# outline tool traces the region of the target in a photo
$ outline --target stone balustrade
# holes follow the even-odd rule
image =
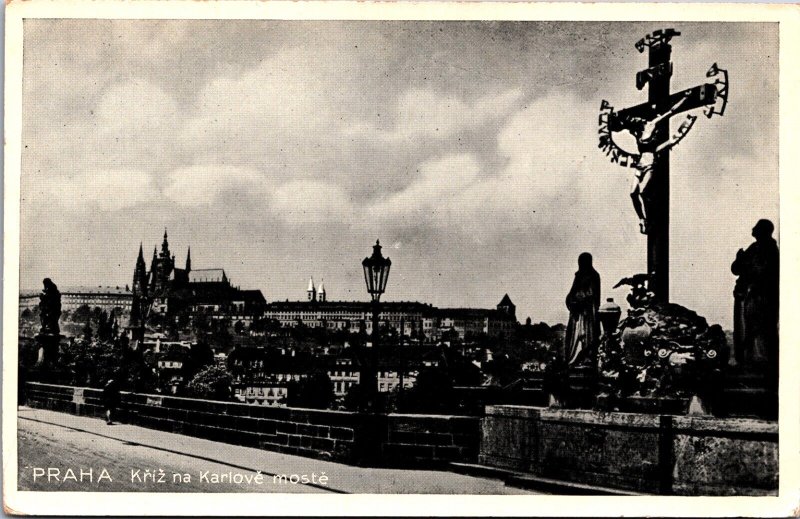
[[[429,415],[375,415],[336,411],[272,407],[122,392],[123,422],[218,441],[352,464],[413,467],[443,465],[453,461],[480,464],[552,480],[647,493],[689,495],[775,495],[778,487],[778,425],[773,421],[555,409],[528,406],[488,405],[484,417]],[[103,417],[102,390],[36,383],[25,384],[27,405],[64,412]]]
[[[310,457],[363,465],[398,465],[411,464],[418,466],[443,464],[452,461],[477,461],[480,432],[480,419],[476,417],[428,415],[376,415],[337,411],[259,406],[237,403],[122,392],[121,420],[131,424],[224,442]],[[25,387],[27,405],[75,414],[103,417],[102,390],[28,382]]]
[[[778,488],[778,422],[752,419],[723,419],[702,417],[555,409],[499,405],[487,407],[483,420],[479,460],[481,464],[558,480],[648,493],[690,495],[775,495]]]

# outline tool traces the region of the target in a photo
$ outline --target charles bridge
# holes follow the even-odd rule
[[[246,404],[122,392],[122,421],[134,425],[243,446],[368,467],[438,468],[506,480],[510,484],[565,494],[753,495],[776,495],[778,486],[778,422],[753,419],[610,412],[511,405],[488,405],[482,417],[469,416],[382,414],[255,406]],[[31,382],[25,384],[25,402],[28,406],[78,415],[103,417],[102,390]]]

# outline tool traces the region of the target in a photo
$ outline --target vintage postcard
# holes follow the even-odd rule
[[[58,515],[555,515],[792,516],[800,510],[797,293],[798,39],[800,12],[796,6],[480,3],[37,1],[8,3],[6,14],[3,407],[3,494],[6,513]]]

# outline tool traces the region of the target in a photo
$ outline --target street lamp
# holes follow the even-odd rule
[[[382,256],[379,239],[373,247],[373,254],[369,257],[365,258],[362,263],[367,290],[372,300],[372,351],[365,354],[363,359],[360,380],[364,398],[363,406],[374,411],[377,395],[376,351],[378,346],[379,328],[380,298],[385,290],[391,265],[391,260]]]
[[[385,290],[391,265],[391,259],[382,257],[380,241],[378,239],[373,247],[373,252],[372,256],[365,258],[362,263],[368,293],[370,294],[374,303],[379,302],[381,296]]]

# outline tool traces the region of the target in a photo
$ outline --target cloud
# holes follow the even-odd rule
[[[240,194],[247,194],[251,195],[268,192],[264,176],[255,171],[226,165],[210,164],[192,166],[175,170],[170,173],[166,184],[163,188],[163,195],[170,200],[182,206],[198,206],[211,204],[228,191],[234,191]]]
[[[64,207],[80,212],[95,209],[110,211],[126,209],[139,204],[149,203],[160,196],[154,184],[152,175],[148,172],[127,170],[109,170],[107,171],[58,176],[32,181],[31,188],[32,198],[43,202],[52,200]]]
[[[333,184],[317,181],[300,180],[288,182],[278,187],[272,191],[269,203],[269,208],[273,214],[290,224],[323,223],[330,223],[349,222],[355,213],[352,204],[344,190]]]
[[[420,176],[403,190],[371,205],[368,210],[376,218],[383,218],[399,223],[404,222],[418,226],[422,221],[430,221],[440,226],[458,225],[462,214],[457,203],[467,188],[475,182],[480,173],[480,166],[473,154],[452,154],[419,165]]]
[[[333,122],[345,108],[335,100],[342,95],[342,86],[337,84],[337,60],[324,51],[317,52],[311,48],[305,49],[293,48],[278,52],[254,67],[243,70],[229,70],[204,86],[198,93],[195,103],[196,112],[181,128],[178,141],[195,156],[214,161],[269,169],[272,174],[292,178],[318,170],[320,165],[326,163],[330,150],[335,148]]]
[[[428,160],[418,166],[420,174],[402,190],[371,205],[370,209],[377,219],[382,216],[393,226],[419,226],[421,222],[452,230],[458,229],[483,239],[505,239],[504,231],[526,229],[547,236],[555,236],[568,226],[583,226],[586,230],[598,227],[599,223],[586,216],[611,208],[615,209],[627,203],[627,170],[608,164],[595,148],[596,128],[586,122],[596,118],[596,106],[567,93],[552,93],[535,99],[509,117],[495,136],[499,167],[493,167],[472,153],[450,154]],[[570,106],[570,111],[561,111],[563,106]]]
[[[446,139],[458,134],[480,128],[488,124],[505,118],[519,103],[524,96],[523,92],[517,89],[511,89],[482,96],[470,103],[455,95],[438,92],[432,88],[410,88],[399,96],[393,112],[384,117],[385,122],[357,122],[344,129],[345,134],[354,135],[367,135],[371,137],[389,141],[408,140],[412,141],[425,138]]]

